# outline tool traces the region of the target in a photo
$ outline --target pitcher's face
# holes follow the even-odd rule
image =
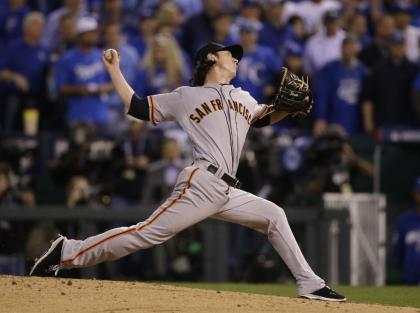
[[[216,64],[217,65],[232,74],[232,78],[236,76],[238,62],[237,58],[236,60],[229,51],[219,51],[215,54],[217,55]]]

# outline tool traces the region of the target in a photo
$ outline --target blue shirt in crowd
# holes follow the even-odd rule
[[[266,85],[275,83],[282,66],[282,63],[280,59],[270,48],[257,45],[257,46],[253,52],[245,52],[238,66],[238,71],[236,77],[232,83],[234,85],[248,91],[257,101],[263,101],[263,90]]]
[[[393,240],[395,257],[402,272],[404,283],[413,284],[420,284],[420,213],[413,209],[412,209],[400,216],[396,225],[395,232]]]
[[[185,69],[182,75],[181,81],[176,84],[169,83],[166,77],[166,73],[162,67],[157,67],[155,71],[155,75],[152,77],[150,77],[146,68],[142,68],[139,72],[135,83],[133,87],[136,92],[140,97],[144,97],[161,93],[165,93],[170,92],[178,87],[182,85],[189,85],[189,81],[190,73],[188,69]]]
[[[349,135],[357,133],[361,131],[361,105],[362,89],[363,83],[366,77],[367,73],[363,65],[359,63],[351,67],[346,65],[340,61],[334,61],[329,63],[321,69],[316,77],[315,100],[314,110],[316,119],[322,119],[329,123],[338,124],[345,128]]]
[[[8,2],[9,1],[4,1],[4,3],[0,5],[0,49],[4,46],[9,42],[22,36],[22,28],[23,20],[27,14],[30,10],[27,5],[23,5],[20,9],[16,11],[12,11]]]
[[[48,64],[48,53],[40,44],[33,46],[29,45],[22,39],[18,39],[11,42],[7,45],[1,67],[18,73],[24,76],[28,80],[30,87],[29,94],[36,95],[41,93],[45,86],[45,80]],[[16,87],[12,86],[10,87],[14,89]]]
[[[58,61],[55,70],[57,88],[60,90],[61,86],[66,85],[81,85],[95,88],[97,85],[109,82],[110,79],[101,61],[102,50],[96,48],[87,53],[83,53],[79,49],[75,48],[65,53]],[[80,95],[69,96],[67,100],[67,111],[66,118],[68,123],[84,121],[93,122],[99,124],[103,124],[108,122],[108,117],[106,101],[107,95],[92,94],[87,96],[78,96]]]
[[[135,48],[141,60],[142,59],[143,59],[146,53],[147,49],[147,44],[145,40],[141,34],[137,34],[136,36],[129,36],[129,44]]]
[[[259,33],[259,43],[264,46],[271,48],[277,55],[283,57],[285,53],[284,52],[284,43],[288,40],[294,39],[294,35],[290,28],[287,26],[280,28],[275,27],[269,23],[264,23],[262,28]]]

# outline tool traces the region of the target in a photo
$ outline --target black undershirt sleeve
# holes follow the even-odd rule
[[[131,99],[130,106],[130,107],[127,113],[128,114],[136,118],[141,120],[148,121],[150,120],[149,113],[149,105],[147,99],[142,99],[140,98],[134,93]]]
[[[266,115],[262,118],[257,120],[251,124],[252,127],[257,128],[261,128],[270,124],[270,114]]]

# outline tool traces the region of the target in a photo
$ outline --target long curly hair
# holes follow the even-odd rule
[[[205,60],[197,61],[195,66],[194,69],[193,76],[190,81],[191,85],[194,86],[200,86],[204,85],[205,79],[207,74],[211,68],[215,63],[215,61],[209,60]]]
[[[166,75],[166,79],[168,83],[175,86],[179,86],[182,82],[184,67],[181,51],[179,46],[174,37],[170,35],[166,34],[157,34],[149,44],[143,63],[144,68],[146,68],[150,81],[152,81],[156,74],[157,70],[157,64],[154,57],[156,46],[159,45],[164,48],[165,54],[165,60],[163,65]]]

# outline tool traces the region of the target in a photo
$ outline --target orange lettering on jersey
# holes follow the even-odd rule
[[[214,111],[218,110],[217,104],[216,100],[211,100],[210,102],[212,106]]]
[[[212,112],[210,108],[207,104],[207,102],[206,104],[205,102],[201,104],[202,109],[204,110],[206,114],[208,114]]]
[[[228,104],[230,109],[233,110],[234,110],[231,100],[228,99]]]
[[[189,117],[189,118],[197,123],[197,124],[200,123],[201,119],[200,121],[200,118],[199,118],[193,114],[192,113]]]
[[[216,99],[216,103],[218,107],[219,110],[223,110],[223,104],[220,99]]]
[[[199,108],[196,108],[195,110],[200,118],[201,119],[206,116],[206,114],[202,112]]]
[[[234,110],[234,111],[238,112],[239,111],[238,108],[238,102],[234,101],[233,100]]]
[[[251,116],[251,112],[246,106],[239,102],[232,100],[228,100],[228,104],[230,109],[238,113],[244,117],[248,124],[251,124],[252,117]]]

